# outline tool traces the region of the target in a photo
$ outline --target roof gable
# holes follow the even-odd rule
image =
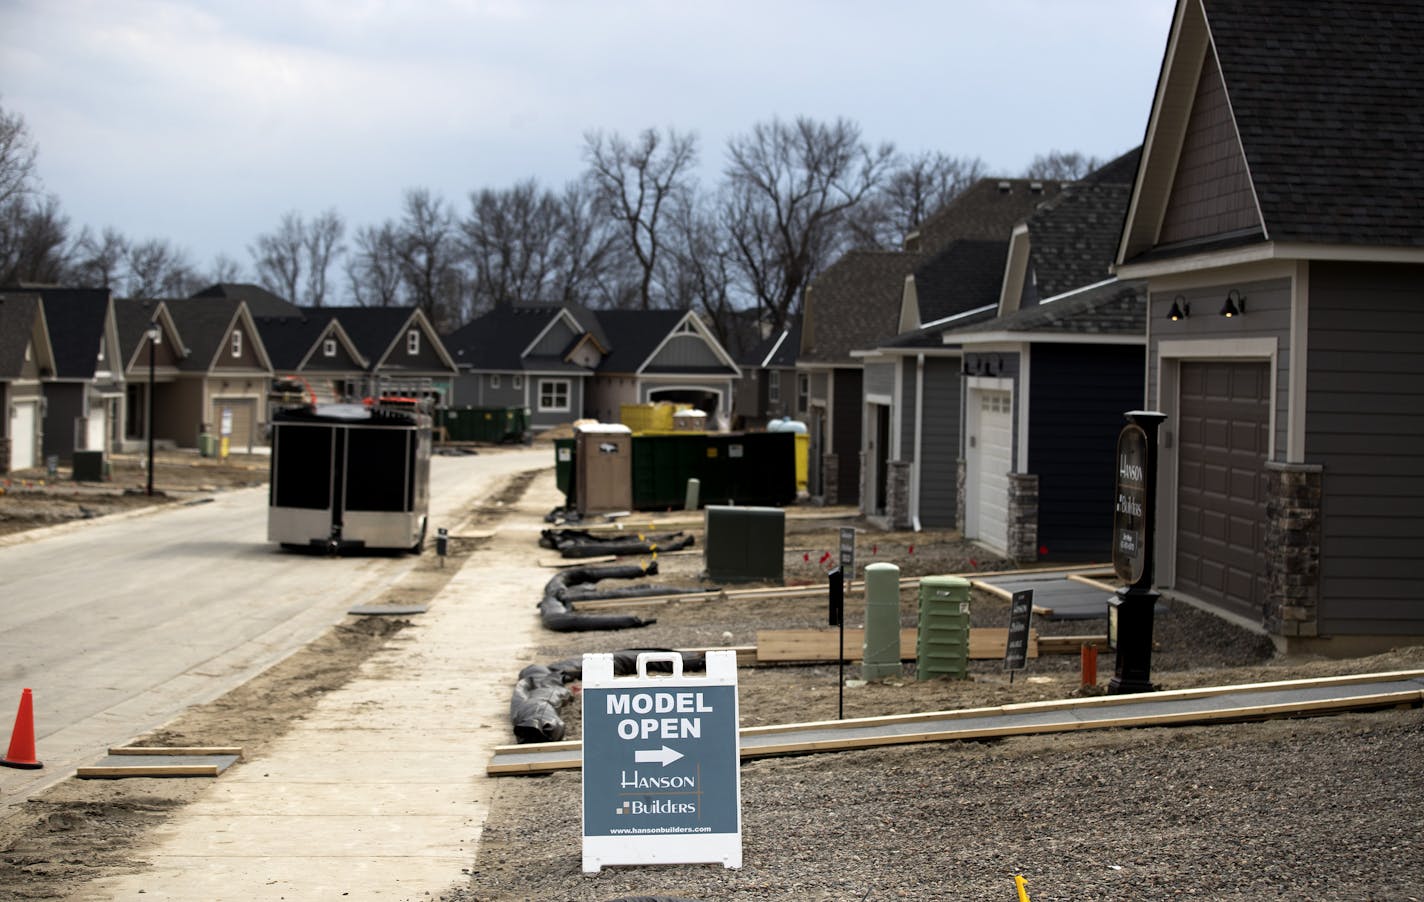
[[[1424,103],[1424,6],[1375,0],[1179,0],[1148,122],[1144,154],[1117,257],[1120,264],[1155,254],[1180,254],[1226,242],[1265,241],[1379,248],[1424,247],[1424,208],[1416,202],[1424,184],[1424,118],[1414,114]],[[1261,226],[1256,234],[1224,221],[1209,244],[1213,223],[1192,230],[1164,231],[1169,204],[1191,203],[1188,133],[1198,104],[1211,102],[1213,64],[1222,78],[1224,108],[1236,133]],[[1164,238],[1194,232],[1198,243],[1167,244]],[[1218,204],[1239,214],[1241,204]],[[1195,119],[1199,127],[1209,123],[1206,114]]]
[[[62,379],[88,380],[95,378],[100,351],[107,356],[111,310],[111,295],[107,289],[72,289],[44,288],[35,290],[45,308],[45,316],[55,357],[55,377]]]
[[[860,250],[849,252],[817,277],[807,291],[798,362],[821,363],[849,363],[852,350],[873,347],[898,332],[900,308],[906,278],[924,258],[921,254],[890,251]]]
[[[25,293],[0,293],[0,380],[11,381],[28,377],[31,372],[40,375],[54,372],[55,363],[46,325],[42,302],[37,295]]]

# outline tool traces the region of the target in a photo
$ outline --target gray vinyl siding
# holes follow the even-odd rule
[[[962,378],[959,358],[926,358],[924,370],[924,422],[921,433],[920,494],[920,520],[922,526],[936,528],[957,528],[957,475],[961,426],[961,409]]]
[[[828,395],[829,375],[827,371],[813,371],[810,376],[810,396],[813,401],[819,400],[825,401]]]
[[[648,367],[665,368],[693,368],[725,365],[710,346],[699,335],[675,335],[654,356]]]
[[[37,423],[35,428],[43,430],[42,456],[56,455],[62,462],[69,462],[77,446],[79,432],[82,427],[84,398],[89,389],[89,384],[82,382],[43,382],[43,394],[46,410],[42,423]]]
[[[1148,397],[1150,406],[1160,409],[1163,405],[1159,395],[1157,346],[1161,340],[1202,340],[1202,357],[1211,357],[1212,340],[1244,338],[1273,338],[1276,343],[1275,395],[1273,402],[1275,429],[1273,438],[1274,460],[1285,460],[1288,423],[1291,279],[1239,283],[1230,282],[1210,287],[1184,291],[1152,292],[1149,308],[1151,342],[1148,364]],[[1227,294],[1234,288],[1247,298],[1247,314],[1240,317],[1228,318],[1218,315]],[[1191,314],[1187,319],[1174,323],[1167,319],[1168,310],[1179,295],[1185,298]],[[1163,426],[1170,432],[1175,428],[1169,423]]]
[[[863,373],[861,369],[837,368],[834,372],[835,386],[832,417],[833,434],[830,439],[832,450],[838,457],[838,498],[827,500],[840,504],[859,504],[860,456],[862,440]]]
[[[1418,591],[1419,550],[1424,547],[1424,355],[1418,350],[1424,343],[1424,266],[1328,264],[1311,263],[1306,416],[1306,462],[1323,466],[1323,503],[1319,614],[1322,635],[1420,634],[1424,610]]]
[[[896,458],[902,461],[913,461],[915,457],[914,439],[918,400],[916,396],[916,359],[906,357],[901,364],[901,380],[902,388],[897,403],[901,421],[900,444],[900,452]]]
[[[872,394],[888,396],[893,396],[895,383],[895,365],[891,363],[866,364],[864,372],[864,393],[868,395]]]
[[[555,322],[538,342],[534,346],[526,356],[543,357],[556,357],[562,355],[572,343],[577,334],[567,324],[560,320]]]

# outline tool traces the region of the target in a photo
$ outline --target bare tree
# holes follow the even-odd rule
[[[888,172],[882,187],[851,214],[851,225],[857,246],[897,249],[903,246],[905,238],[929,217],[936,213],[984,175],[987,167],[978,157],[955,157],[939,152],[925,152],[917,155],[898,157]]]
[[[302,283],[303,257],[306,230],[301,215],[294,211],[284,214],[276,230],[271,233],[260,235],[250,250],[256,269],[259,284],[293,303],[300,304],[299,289]]]
[[[21,193],[0,206],[0,286],[26,282],[53,284],[60,282],[69,266],[67,241],[70,220],[61,213],[58,199],[53,196],[38,198]]]
[[[85,228],[75,243],[68,280],[87,287],[116,288],[123,284],[129,251],[129,243],[125,236],[113,227],[105,227],[97,236]]]
[[[19,113],[10,113],[0,106],[0,207],[6,206],[13,200],[28,194],[35,189],[35,178],[34,173],[37,149],[29,134],[25,121]]]
[[[355,236],[355,248],[348,258],[346,269],[350,291],[355,303],[361,306],[394,306],[399,304],[402,280],[396,224],[388,220],[383,225],[358,229]]]
[[[466,280],[458,265],[459,243],[457,239],[453,215],[443,200],[424,189],[410,189],[405,196],[403,217],[398,226],[397,251],[403,281],[411,301],[442,328],[459,325],[464,319],[463,304]]]
[[[241,263],[223,253],[219,253],[214,259],[209,271],[209,276],[204,280],[210,284],[218,284],[242,282],[246,280],[245,272]]]
[[[1104,162],[1096,157],[1085,155],[1077,151],[1060,151],[1055,149],[1045,154],[1037,155],[1024,173],[1023,177],[1057,181],[1074,181],[1082,178],[1102,166]]]
[[[665,240],[660,228],[667,206],[689,190],[690,171],[697,161],[696,135],[668,130],[665,135],[655,129],[647,129],[631,141],[615,133],[607,136],[599,132],[586,133],[584,154],[600,205],[605,214],[618,222],[639,269],[638,299],[642,310],[653,307],[654,283],[658,278],[661,253]]]
[[[124,294],[129,297],[140,298],[187,297],[199,288],[197,275],[185,252],[164,239],[154,238],[130,244],[126,267],[127,277]]]
[[[851,242],[847,214],[879,188],[893,157],[893,147],[887,143],[873,149],[862,143],[859,126],[843,118],[827,125],[801,116],[791,123],[777,119],[755,125],[750,133],[730,139],[720,220],[730,236],[736,270],[743,287],[765,310],[772,329],[780,329],[797,309],[806,286],[817,273]]]
[[[465,251],[471,264],[474,313],[495,305],[548,299],[561,257],[562,210],[558,196],[546,190],[541,190],[532,178],[503,190],[484,189],[470,194],[471,212],[460,224]]]
[[[335,255],[339,255],[343,249],[340,243],[345,231],[344,219],[332,208],[316,216],[305,227],[303,237],[303,247],[305,258],[305,305],[321,308],[326,302],[328,270]]]
[[[559,199],[561,241],[553,295],[563,302],[577,303],[595,307],[628,307],[636,295],[634,281],[630,274],[626,254],[620,252],[621,244],[609,226],[608,220],[597,211],[596,192],[587,178],[568,182]]]
[[[701,311],[724,347],[732,347],[729,342],[735,310],[731,290],[732,253],[725,233],[719,226],[714,215],[692,201],[674,205],[672,220],[672,276],[670,280],[671,295],[677,308],[693,308]]]

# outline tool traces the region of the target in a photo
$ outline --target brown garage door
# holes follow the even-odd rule
[[[256,440],[256,400],[248,398],[220,398],[213,400],[212,425],[215,435],[221,436],[222,415],[225,408],[231,412],[231,432],[229,436],[229,451],[234,452],[250,452]]]
[[[1184,362],[1180,365],[1179,477],[1175,588],[1260,622],[1264,607],[1265,464],[1268,448],[1269,408],[1269,371],[1266,363]]]

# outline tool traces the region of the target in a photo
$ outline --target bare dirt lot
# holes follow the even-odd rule
[[[743,767],[744,868],[733,872],[706,865],[608,869],[594,878],[580,874],[579,774],[501,779],[468,884],[449,892],[446,899],[605,899],[651,894],[703,899],[1013,899],[1012,874],[1026,874],[1033,900],[1214,898],[1424,899],[1424,755],[1424,715],[1417,708],[1315,719],[926,745],[750,762]],[[64,899],[98,873],[142,868],[134,852],[145,833],[199,791],[199,783],[137,779],[117,782],[67,780],[0,823],[0,899]],[[322,694],[350,679],[361,662],[406,624],[387,618],[351,618],[320,640],[226,697],[188,712],[151,739],[174,744],[240,743],[254,759]],[[1424,649],[1416,647],[1353,662],[1275,658],[1268,641],[1185,604],[1167,601],[1156,621],[1153,680],[1163,689],[1424,667]],[[629,647],[707,647],[754,644],[757,630],[823,625],[824,598],[678,602],[629,610],[658,620],[647,628],[611,633],[549,633],[529,661],[510,662],[510,685],[522,665]],[[1082,692],[1077,656],[1042,657],[1010,681],[998,661],[973,662],[968,680],[916,680],[912,671],[845,691],[846,716],[918,712],[1067,697]],[[830,665],[743,668],[738,693],[743,725],[834,719],[837,707],[837,667]],[[893,560],[906,576],[981,571],[1004,566],[953,533],[888,534],[861,526],[860,561]],[[792,521],[787,540],[786,581],[820,583],[842,520]],[[429,600],[454,571],[426,562],[392,592],[391,601]],[[701,585],[701,554],[661,555],[656,582],[677,586]],[[1005,626],[1007,603],[976,591],[970,608],[974,625]],[[1105,621],[1039,622],[1043,635],[1103,632]],[[227,473],[232,486],[265,478],[265,460]],[[219,484],[215,468],[187,472],[195,487]],[[580,736],[577,704],[563,709],[570,739]],[[902,594],[902,623],[915,623],[914,594]],[[497,497],[481,514],[490,525],[504,515]],[[450,551],[454,565],[475,546],[457,540]],[[852,594],[846,622],[860,623],[864,613]],[[505,486],[504,498],[519,497],[528,477]],[[179,496],[178,479],[166,482],[161,460],[157,483]],[[1112,673],[1112,658],[1103,656],[1101,683]]]

